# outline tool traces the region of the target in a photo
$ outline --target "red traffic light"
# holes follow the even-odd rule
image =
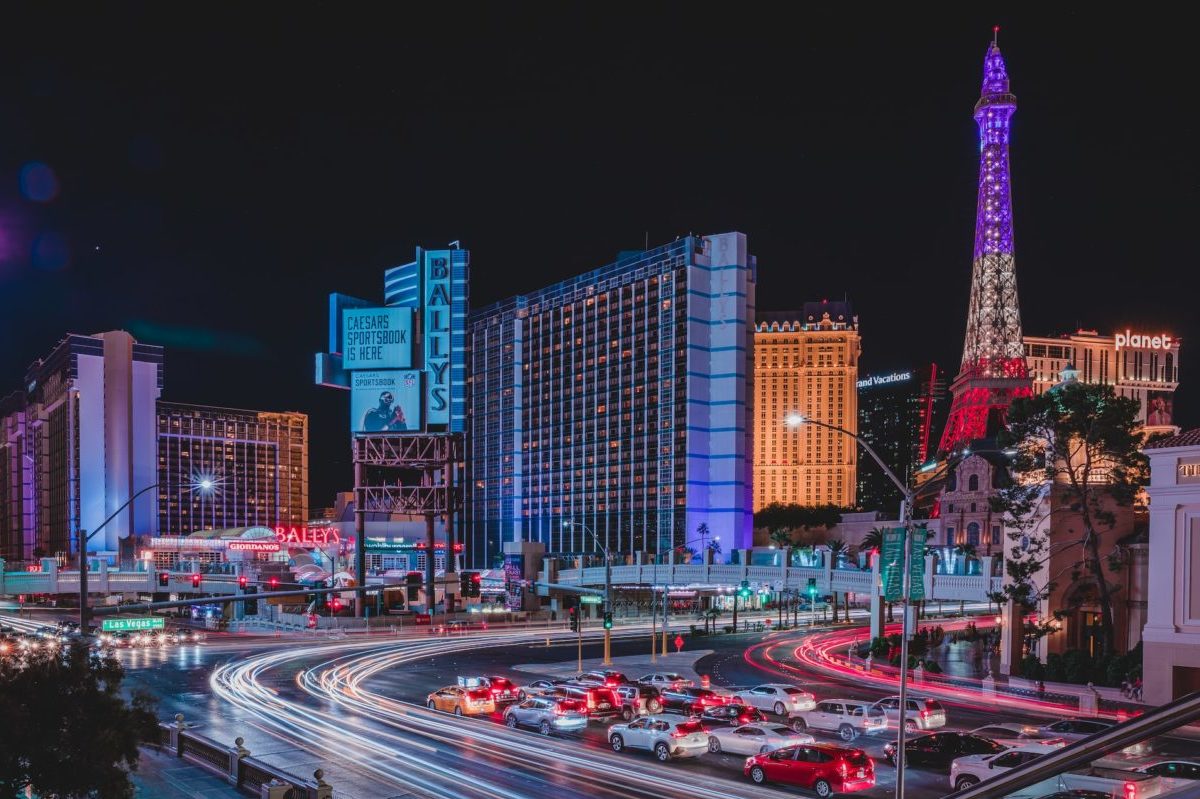
[[[270,577],[269,583],[271,590],[275,590],[279,584],[279,579],[276,577]]]
[[[334,598],[332,602],[332,609],[335,611],[340,611],[342,608],[342,603],[340,599]]]
[[[158,583],[160,587],[165,587],[169,585],[169,572],[160,572],[158,579]]]
[[[248,579],[246,575],[241,575],[238,579],[238,584],[240,588],[246,588],[248,584]]]
[[[472,576],[472,581],[475,583],[482,583],[482,576],[478,573],[474,573]]]
[[[195,573],[191,575],[192,588],[199,588],[201,580],[201,574]]]

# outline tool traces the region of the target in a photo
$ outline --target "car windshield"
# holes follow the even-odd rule
[[[772,734],[784,736],[792,736],[800,734],[791,728],[783,726],[768,727],[768,729]]]
[[[616,700],[613,690],[606,688],[604,689],[593,689],[592,695],[595,701],[607,701],[614,704]]]
[[[699,722],[691,721],[676,724],[675,728],[678,733],[685,734],[699,733],[704,732],[704,728]]]
[[[684,678],[677,674],[673,673],[670,673],[662,675],[663,679],[670,681],[674,681],[683,680]]]

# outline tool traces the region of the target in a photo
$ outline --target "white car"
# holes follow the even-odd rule
[[[679,674],[671,672],[659,672],[644,675],[636,681],[641,684],[647,685],[661,689],[666,688],[673,688],[690,687],[694,684],[692,680],[686,678]]]
[[[951,764],[949,779],[951,790],[960,791],[975,785],[1008,769],[1022,765],[1043,755],[1058,751],[1059,747],[1040,744],[1026,744],[996,754],[980,755],[972,755],[956,758]]]
[[[1168,792],[1187,786],[1197,784],[1193,781],[1200,780],[1200,762],[1184,760],[1162,760],[1134,769],[1139,772],[1160,777],[1164,790]]]
[[[538,679],[518,688],[518,700],[521,701],[529,697],[540,696],[547,696],[551,694],[560,686],[566,684],[566,680],[550,679]]]
[[[994,740],[998,743],[1007,747],[1015,747],[1033,744],[1040,744],[1052,746],[1066,746],[1066,739],[1049,733],[1042,732],[1035,726],[1025,725],[1017,723],[996,723],[973,729],[971,733]]]
[[[613,752],[620,752],[628,748],[646,749],[653,752],[658,761],[665,762],[674,758],[697,757],[709,750],[708,734],[698,721],[672,714],[640,717],[630,722],[614,724],[608,729],[608,739]]]
[[[904,715],[906,727],[908,731],[929,730],[944,727],[947,722],[945,709],[937,700],[926,698],[908,696],[906,700],[907,709]],[[892,696],[878,701],[872,707],[883,712],[887,718],[890,725],[899,725],[901,716],[899,696]]]
[[[763,684],[750,689],[735,692],[733,702],[739,704],[744,704],[782,716],[788,716],[795,713],[814,709],[816,702],[812,694],[792,685],[782,684]]]
[[[803,730],[808,728],[837,733],[842,740],[847,742],[852,741],[860,735],[881,732],[888,728],[888,719],[881,710],[876,709],[868,702],[854,700],[835,699],[820,701],[813,710],[798,712],[791,720],[796,729]]]
[[[713,753],[727,752],[732,754],[751,755],[764,753],[788,746],[814,743],[814,738],[810,735],[796,731],[790,727],[779,724],[767,723],[753,723],[735,727],[717,727],[709,730],[708,750]]]

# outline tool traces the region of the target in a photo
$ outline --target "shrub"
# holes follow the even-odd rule
[[[941,674],[943,671],[939,664],[935,661],[930,660],[925,662],[925,671],[929,674]]]
[[[1063,653],[1063,665],[1065,676],[1065,681],[1077,684],[1085,684],[1091,680],[1091,661],[1087,654],[1081,650],[1073,649]]]
[[[733,633],[735,629],[733,625],[725,625],[723,628],[724,632],[729,633]]]
[[[1044,680],[1046,677],[1046,666],[1041,663],[1037,656],[1031,653],[1027,655],[1022,659],[1021,666],[1021,675],[1027,678],[1037,680]]]
[[[1045,679],[1056,682],[1061,682],[1066,681],[1066,673],[1063,655],[1056,653],[1048,655],[1044,669]]]

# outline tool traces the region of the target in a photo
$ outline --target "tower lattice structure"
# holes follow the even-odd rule
[[[952,401],[949,417],[939,445],[942,452],[958,449],[973,440],[990,436],[1002,425],[1012,399],[1031,395],[1031,385],[1024,357],[1015,268],[1010,161],[1010,121],[1016,109],[1016,98],[1010,91],[1005,61],[994,38],[985,57],[982,91],[973,114],[979,127],[981,150],[971,292],[962,364],[958,375],[951,387]]]

